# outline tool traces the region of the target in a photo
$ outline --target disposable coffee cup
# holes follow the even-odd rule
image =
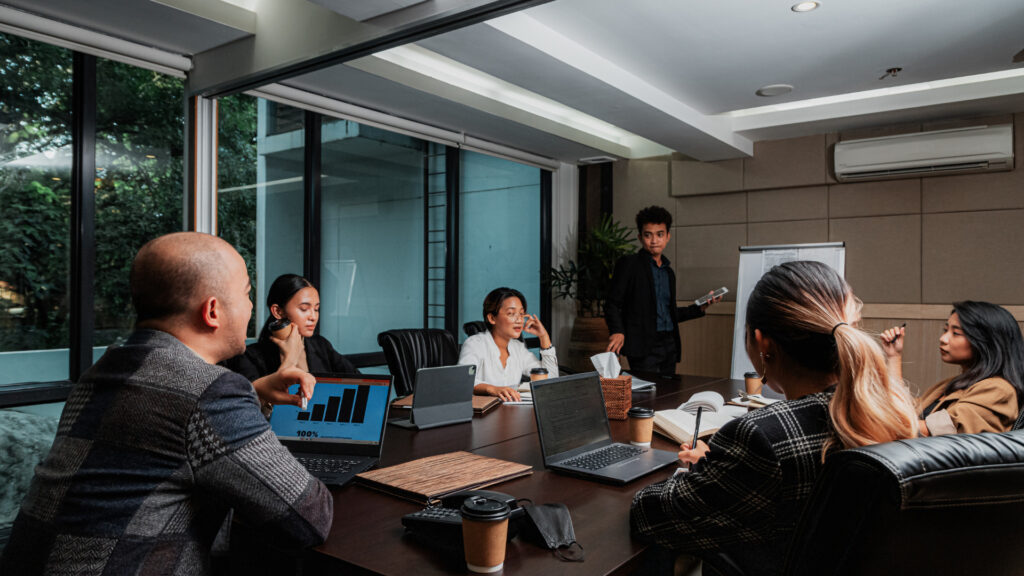
[[[510,508],[505,502],[476,496],[465,499],[461,508],[462,520],[462,530],[466,564],[469,570],[476,573],[494,573],[502,570],[505,556]]]
[[[530,379],[531,381],[547,379],[548,377],[548,370],[542,367],[539,367],[531,369],[530,374]]]
[[[642,407],[633,407],[628,412],[630,436],[630,443],[637,446],[648,447],[652,441],[654,410]]]
[[[760,394],[762,387],[762,383],[759,374],[756,372],[745,372],[744,377],[745,389],[747,394]]]

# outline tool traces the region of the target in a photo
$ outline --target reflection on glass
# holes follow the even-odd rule
[[[71,137],[69,121],[72,73],[71,51],[0,33],[0,79],[3,95],[0,99],[0,384],[25,381],[59,380],[68,378],[68,301]]]
[[[218,117],[217,213],[218,235],[236,247],[246,263],[252,285],[258,286],[256,251],[257,239],[257,117],[257,98],[245,95],[235,95],[219,99],[217,103]],[[250,320],[247,333],[251,338],[256,332],[256,314]]]
[[[459,281],[459,324],[481,319],[481,307],[486,294],[497,287],[506,286],[519,290],[527,300],[527,313],[540,313],[540,169],[470,151],[462,151],[461,158]]]
[[[100,58],[97,63],[96,170],[95,190],[96,212],[96,263],[94,287],[95,333],[94,346],[103,346],[123,342],[132,329],[134,319],[129,292],[129,273],[132,260],[139,248],[151,239],[184,228],[182,211],[184,119],[182,109],[183,81],[151,71]]]
[[[342,353],[366,352],[380,349],[375,339],[378,333],[388,329],[422,327],[424,312],[424,171],[427,145],[421,140],[348,121],[325,119],[322,129],[322,167],[323,175],[321,257],[321,333]]]
[[[304,201],[303,188],[304,156],[304,134],[301,110],[244,95],[221,98],[218,102],[218,234],[237,248],[246,261],[254,288],[254,313],[247,334],[254,338],[267,315],[265,303],[267,292],[275,277],[287,273],[303,274]]]

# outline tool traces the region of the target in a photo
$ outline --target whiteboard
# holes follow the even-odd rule
[[[807,260],[821,262],[831,267],[844,277],[845,269],[845,243],[841,242],[827,243],[739,247],[740,255],[736,296],[736,307],[732,353],[731,379],[742,379],[745,372],[758,372],[749,359],[746,353],[744,334],[747,302],[754,287],[763,274],[776,265],[786,262],[798,260]]]

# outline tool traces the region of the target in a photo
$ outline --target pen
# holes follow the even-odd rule
[[[696,443],[698,438],[699,428],[703,408],[701,405],[697,410],[694,427],[694,430],[691,442],[691,450],[694,450],[696,447]]]
[[[887,343],[890,344],[894,344],[896,341],[900,336],[900,334],[897,334],[892,340]],[[907,323],[903,322],[900,327],[901,328],[905,328]]]

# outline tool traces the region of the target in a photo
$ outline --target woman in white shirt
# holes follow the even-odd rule
[[[487,330],[469,337],[462,346],[458,364],[477,366],[474,394],[496,396],[505,401],[517,401],[521,399],[518,391],[518,387],[524,375],[528,376],[531,369],[541,367],[546,368],[550,377],[558,377],[558,367],[555,349],[545,328],[537,317],[526,313],[526,301],[522,293],[514,289],[503,287],[491,291],[484,300],[483,315]],[[540,362],[519,338],[523,330],[538,337],[540,342]]]

